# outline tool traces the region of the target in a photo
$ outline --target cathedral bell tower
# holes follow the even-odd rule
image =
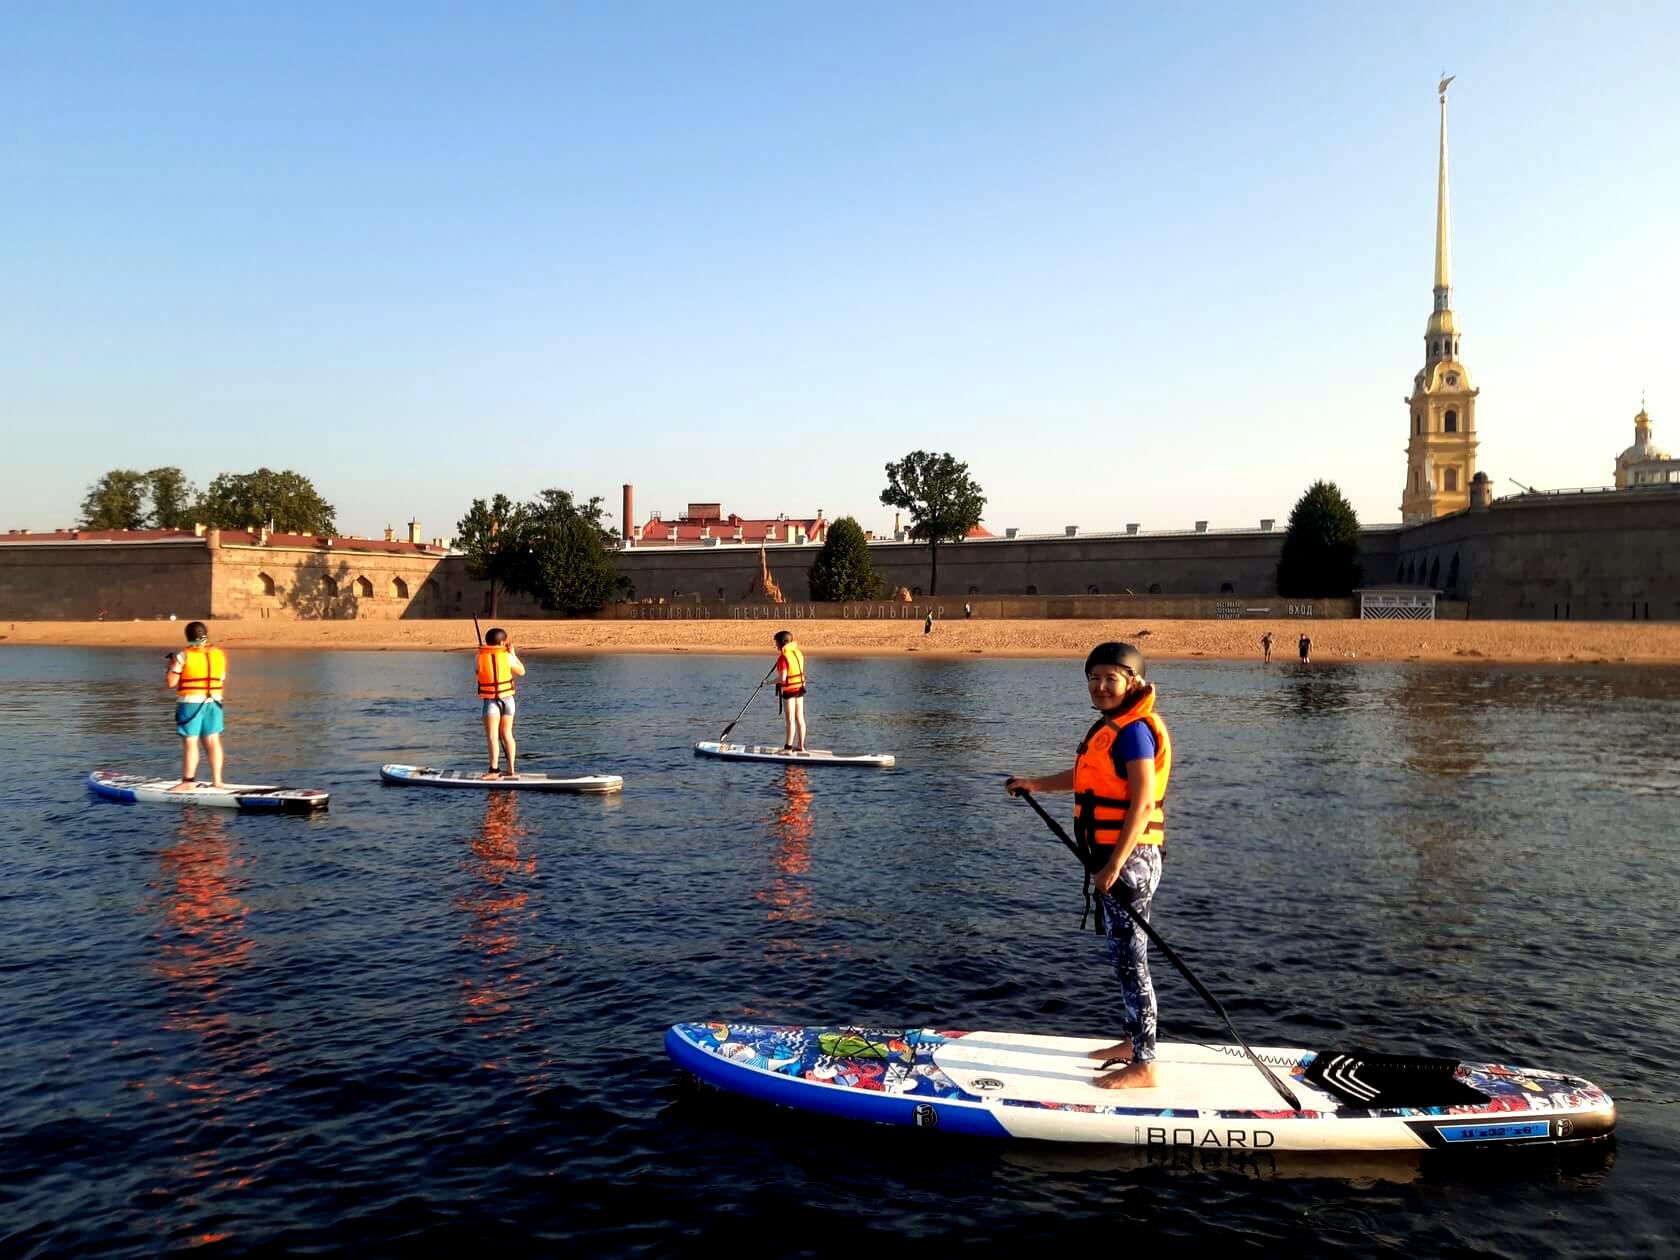
[[[1451,256],[1448,159],[1447,90],[1453,75],[1439,82],[1440,133],[1437,221],[1433,310],[1425,333],[1425,366],[1415,375],[1412,395],[1406,399],[1409,415],[1408,471],[1401,504],[1402,523],[1410,524],[1468,508],[1478,442],[1474,423],[1475,401],[1479,391],[1472,386],[1469,372],[1458,359],[1460,332],[1451,304]]]

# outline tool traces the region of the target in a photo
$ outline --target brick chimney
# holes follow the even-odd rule
[[[422,527],[420,523],[417,519],[412,519],[408,524],[408,541],[412,544],[420,544],[422,541]]]
[[[624,482],[622,489],[622,503],[621,530],[623,539],[628,543],[634,541],[635,536],[634,497],[633,484]]]
[[[387,525],[384,530],[384,540],[388,542],[394,541],[395,535],[393,526]]]

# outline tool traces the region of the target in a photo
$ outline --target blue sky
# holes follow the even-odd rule
[[[747,515],[855,514],[867,528],[889,528],[882,465],[917,447],[956,454],[985,489],[991,528],[1246,526],[1286,512],[1310,480],[1335,479],[1367,521],[1398,520],[1410,385],[1430,308],[1438,72],[1458,74],[1451,101],[1455,287],[1464,361],[1479,386],[1480,464],[1502,487],[1606,485],[1647,390],[1658,444],[1680,450],[1680,78],[1680,9],[1673,6],[1185,6],[970,4],[0,5],[0,421],[6,432],[0,527],[68,525],[88,485],[108,468],[179,464],[196,483],[265,464],[309,475],[353,533],[420,518],[427,536],[448,535],[472,498],[560,486],[618,509],[620,484],[635,483],[639,518],[704,499]]]

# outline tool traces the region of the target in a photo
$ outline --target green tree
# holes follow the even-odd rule
[[[154,469],[145,474],[151,505],[149,523],[151,527],[162,529],[187,529],[195,525],[194,512],[195,490],[180,468],[171,466]]]
[[[918,449],[897,462],[885,465],[889,483],[880,496],[881,503],[908,511],[912,522],[911,537],[927,541],[930,547],[930,572],[929,595],[937,594],[937,549],[940,542],[959,541],[980,521],[986,500],[981,488],[969,477],[967,464],[956,461],[948,452],[937,456]]]
[[[528,544],[525,535],[525,508],[514,503],[505,495],[497,494],[489,502],[475,498],[468,512],[457,524],[456,547],[464,553],[466,571],[469,578],[489,583],[491,618],[498,615],[498,588],[507,589],[510,575],[517,579],[519,567]]]
[[[247,474],[218,474],[194,509],[197,519],[218,528],[245,528],[269,524],[275,532],[305,534],[330,535],[336,532],[335,508],[320,496],[307,478],[291,470],[277,472],[264,467]]]
[[[81,505],[80,528],[106,530],[143,528],[146,522],[144,503],[147,486],[147,475],[135,470],[113,469],[91,486]]]
[[[1291,512],[1277,571],[1278,594],[1288,597],[1346,597],[1361,583],[1362,569],[1359,561],[1360,527],[1356,513],[1334,483],[1322,481],[1315,482],[1299,499]]]
[[[578,614],[596,612],[617,592],[626,589],[627,583],[617,575],[606,548],[611,536],[603,525],[602,501],[598,496],[580,506],[569,492],[550,488],[520,510],[520,542],[503,576],[504,587],[531,595],[547,610]]]
[[[838,601],[868,599],[879,596],[883,581],[873,570],[863,529],[854,518],[847,516],[835,521],[829,526],[824,543],[812,566],[809,579],[811,598],[818,601]]]

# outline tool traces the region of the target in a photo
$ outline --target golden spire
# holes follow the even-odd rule
[[[1450,307],[1451,273],[1450,210],[1448,148],[1447,88],[1456,76],[1442,76],[1437,88],[1440,104],[1440,138],[1433,311],[1426,332],[1429,359],[1455,356],[1458,328]],[[1444,343],[1431,340],[1443,336],[1449,338]]]
[[[1451,260],[1447,107],[1446,89],[1454,76],[1443,77],[1438,87],[1440,106],[1440,128],[1437,229],[1434,284],[1437,289],[1451,289]]]

